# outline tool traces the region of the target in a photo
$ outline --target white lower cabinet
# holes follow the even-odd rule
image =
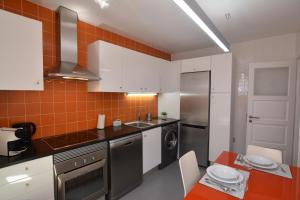
[[[150,170],[157,166],[161,163],[161,133],[162,129],[163,128],[159,127],[157,128],[156,128],[148,130],[142,132],[143,134],[143,172],[144,174]]]
[[[19,200],[36,200],[40,199],[47,200],[54,200],[54,186],[53,165],[53,161],[52,156],[48,156],[43,158],[37,159],[8,167],[0,169],[0,177],[1,181],[0,189],[1,199],[6,200],[12,200],[10,199]]]

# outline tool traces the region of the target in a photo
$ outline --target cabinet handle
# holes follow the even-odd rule
[[[30,184],[29,183],[25,183],[25,186],[28,187],[29,187]]]
[[[120,86],[120,90],[121,89],[124,87]]]
[[[27,167],[25,167],[25,171],[28,171],[30,169]]]
[[[40,81],[37,81],[36,84],[39,85],[40,83]]]

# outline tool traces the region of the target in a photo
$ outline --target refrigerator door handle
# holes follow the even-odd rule
[[[202,129],[206,129],[209,127],[207,125],[203,125],[188,123],[190,124],[185,123],[181,123],[182,126],[190,127]]]

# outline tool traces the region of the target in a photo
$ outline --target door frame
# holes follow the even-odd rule
[[[287,157],[284,161],[285,162],[289,164],[291,164],[293,159],[294,144],[293,140],[295,137],[295,133],[294,126],[295,122],[295,118],[296,90],[296,60],[286,60],[284,61],[270,62],[250,63],[249,66],[249,87],[247,107],[246,136],[246,149],[249,144],[251,144],[251,138],[252,134],[249,133],[250,128],[249,117],[249,110],[253,107],[251,106],[252,98],[255,96],[253,95],[254,89],[254,68],[273,68],[277,66],[279,67],[282,66],[290,66],[289,77],[289,84],[294,83],[291,85],[289,85],[288,92],[288,98],[283,96],[276,96],[274,97],[278,97],[278,99],[287,100],[289,101],[289,106],[287,110],[288,112],[288,119],[292,119],[288,121],[288,125],[287,125],[289,128],[288,132],[292,131],[291,136],[287,141],[287,146],[291,146],[286,153]],[[262,99],[267,97],[269,96],[260,96]],[[256,97],[257,100],[260,97]]]

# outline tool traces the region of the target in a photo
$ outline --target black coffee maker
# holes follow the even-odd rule
[[[30,122],[25,122],[23,123],[17,123],[12,125],[13,128],[17,128],[18,129],[15,134],[16,136],[16,137],[20,138],[21,142],[24,146],[29,146],[31,143],[31,139],[34,134],[35,134],[36,130],[36,125],[34,123]]]

